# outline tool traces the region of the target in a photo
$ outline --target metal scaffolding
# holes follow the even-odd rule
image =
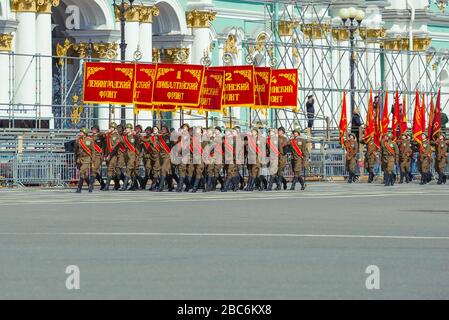
[[[355,35],[352,49],[347,29],[333,19],[336,9],[333,1],[322,1],[264,0],[264,21],[245,20],[245,35],[257,30],[258,34],[244,42],[247,60],[259,66],[270,66],[274,68],[297,68],[299,72],[299,84],[298,113],[288,109],[271,110],[269,116],[265,111],[254,110],[252,115],[255,120],[271,126],[283,125],[289,129],[306,126],[307,112],[305,108],[306,97],[313,94],[315,98],[315,113],[316,129],[332,130],[337,128],[340,117],[343,92],[354,96],[355,103],[364,118],[368,107],[370,89],[383,100],[387,90],[390,94],[390,104],[393,100],[391,93],[398,90],[401,97],[406,96],[408,120],[412,120],[416,89],[426,96],[426,105],[429,106],[431,96],[437,93],[443,73],[448,71],[449,54],[427,48],[430,41],[426,39],[417,39],[412,51],[408,39],[387,37],[384,29],[370,30],[362,25]],[[447,110],[449,87],[442,91],[442,111]],[[355,67],[352,74],[349,67],[351,54],[355,59]],[[355,88],[351,91],[351,77],[355,82]]]

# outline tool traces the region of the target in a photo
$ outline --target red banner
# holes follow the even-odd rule
[[[153,101],[153,89],[156,72],[156,65],[150,64],[137,64],[136,67],[135,82],[134,89],[135,87],[134,96],[134,103],[139,105],[139,109],[141,105],[146,105],[150,106]]]
[[[254,66],[228,66],[226,67],[213,67],[212,70],[216,70],[225,71],[225,79],[223,99],[223,107],[242,106],[253,107],[255,104],[255,96],[254,73]]]
[[[272,70],[271,77],[270,104],[270,108],[297,108],[298,102],[298,69],[280,69],[278,70]]]
[[[188,65],[166,64],[158,64],[157,68],[155,84],[154,85],[153,101],[155,104],[181,106],[185,106],[198,107],[200,99],[202,85],[204,74],[204,67],[199,65]]]
[[[269,106],[270,96],[270,86],[271,72],[271,68],[267,67],[256,67],[255,70],[255,106],[258,107],[266,108]]]
[[[172,105],[153,105],[153,111],[166,112],[173,112],[177,110],[177,107]]]
[[[222,112],[222,102],[224,86],[224,82],[225,72],[223,71],[213,70],[207,69],[205,73],[200,104],[200,109],[207,111],[218,112]]]
[[[133,104],[134,85],[135,75],[135,65],[127,63],[115,63],[93,62],[86,62],[84,65],[83,101],[85,103],[100,103],[123,104]]]

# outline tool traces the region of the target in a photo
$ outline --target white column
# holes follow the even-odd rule
[[[138,21],[127,21],[125,28],[125,37],[127,45],[126,51],[126,55],[125,57],[127,62],[134,60],[134,54],[138,47],[139,43],[139,35],[140,29]],[[126,106],[126,123],[133,123],[134,119],[134,110],[132,105]]]
[[[36,16],[36,12],[17,12],[16,17],[19,23],[16,34],[16,53],[18,54],[15,59],[15,91],[14,104],[23,104],[25,112],[21,113],[15,112],[15,118],[36,118],[40,115],[33,111],[29,111],[34,109],[36,101],[36,66],[34,56],[33,56],[36,52],[36,39],[34,35],[35,31]]]
[[[52,110],[53,93],[52,86],[52,42],[51,19],[51,12],[36,13],[36,53],[42,55],[43,57],[38,58],[37,62],[38,66],[38,97],[37,101],[40,114],[40,119],[50,120],[50,128],[54,128],[54,122]]]
[[[9,52],[12,51],[12,46],[13,34],[0,34],[0,43],[4,43],[6,45],[0,45],[0,85],[0,118],[8,118],[9,107],[10,97],[10,91],[12,91],[12,88],[10,88],[10,72]]]
[[[140,50],[142,53],[142,57],[141,61],[145,63],[152,62],[152,23],[148,22],[141,22],[140,25],[140,37],[139,35]],[[138,122],[144,129],[148,126],[153,126],[153,117],[151,111],[140,111],[138,115]]]
[[[192,33],[194,37],[194,41],[192,47],[192,53],[191,55],[193,64],[201,64],[201,59],[203,58],[205,51],[209,54],[210,48],[210,43],[209,28],[193,28]]]

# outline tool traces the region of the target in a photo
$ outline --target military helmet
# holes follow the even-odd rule
[[[301,132],[300,128],[296,128],[291,132],[293,133],[298,132],[296,133],[301,134]]]
[[[126,124],[126,127],[124,128],[129,129],[127,128],[132,129],[133,129],[133,125],[130,123]]]
[[[100,131],[100,129],[98,125],[95,125],[91,127],[91,130],[97,129],[95,130]]]
[[[278,131],[282,131],[282,132],[286,133],[286,132],[285,128],[281,126],[281,127],[278,128]]]
[[[90,131],[86,128],[81,128],[80,131],[81,132],[87,135],[89,132]]]
[[[114,122],[113,121],[110,125],[110,128],[115,129],[117,129],[117,124]]]
[[[215,130],[219,130],[217,131],[222,132],[222,128],[218,126],[217,127],[216,125]]]
[[[355,134],[351,133],[350,132],[349,137],[353,137],[355,139],[356,138]]]
[[[183,123],[181,126],[181,128],[187,127],[185,128],[190,129],[190,127],[188,123]]]
[[[145,128],[145,131],[152,131],[152,127],[149,126]]]
[[[138,125],[137,124],[135,128],[137,128],[135,129],[140,128],[140,130],[143,130],[142,126],[139,124]]]

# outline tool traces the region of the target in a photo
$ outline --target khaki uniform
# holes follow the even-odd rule
[[[368,172],[372,174],[374,173],[374,169],[377,162],[377,157],[378,149],[373,139],[371,139],[367,142],[366,147],[366,149],[364,162],[365,168]]]
[[[118,163],[119,155],[120,140],[121,142],[120,135],[115,131],[110,133],[106,133],[105,138],[106,142],[106,146],[105,151],[107,158],[107,173],[108,177],[113,177],[121,175],[121,170],[117,170],[119,169]]]
[[[89,179],[92,161],[92,156],[94,149],[93,141],[91,137],[84,136],[77,139],[75,143],[75,162],[80,172],[80,177],[84,177],[85,179]]]
[[[285,153],[285,149],[289,144],[289,140],[284,136],[279,136],[278,139],[278,149],[279,153],[278,160],[278,165],[277,176],[278,176],[283,178],[285,173],[285,169],[287,165],[287,157]]]
[[[211,163],[207,165],[207,176],[209,177],[213,177],[218,178],[223,168],[224,158],[223,145],[221,144],[216,144],[214,149],[211,153],[210,162]],[[221,156],[221,163],[220,163],[215,159],[214,155],[216,155],[217,153],[217,157]]]
[[[157,142],[160,148],[159,154],[160,176],[164,176],[165,177],[171,174],[171,157],[170,153],[172,146],[173,148],[173,144],[170,140],[170,134],[167,134],[163,135],[159,135],[159,140],[158,138]]]
[[[298,137],[293,139],[288,143],[292,146],[292,166],[294,174],[294,177],[298,178],[302,176],[302,173],[306,164],[308,153],[306,146],[306,142],[303,138]],[[297,146],[300,151],[299,154],[295,146]]]
[[[260,150],[259,146],[260,144],[257,138],[257,137],[252,136],[248,136],[246,141],[245,142],[246,149],[245,153],[248,160],[248,164],[247,165],[249,176],[255,179],[259,177],[261,168],[261,164],[259,156],[260,156]],[[249,158],[248,158],[251,152],[251,157],[255,157],[251,159],[251,164]]]
[[[431,146],[428,140],[424,141],[423,141],[421,149],[419,158],[420,162],[420,169],[422,174],[428,174],[430,171],[430,169],[432,161],[432,153]]]
[[[410,172],[411,164],[413,153],[411,141],[408,139],[400,139],[399,141],[398,139],[399,155],[399,163],[401,174],[405,174],[406,176]]]
[[[122,138],[122,145],[124,145],[126,149],[124,153],[125,157],[124,156],[126,168],[126,176],[129,177],[134,177],[135,175],[136,162],[138,150],[137,148],[139,143],[135,136],[131,133],[127,134],[125,133]]]
[[[101,176],[101,169],[103,161],[104,155],[104,146],[105,134],[103,133],[95,133],[97,134],[93,134],[92,139],[94,143],[94,149],[92,157],[92,175],[95,176]]]
[[[381,160],[384,168],[384,172],[387,174],[393,174],[394,172],[395,164],[398,162],[399,158],[399,151],[398,147],[395,142],[391,141],[384,141],[381,146]]]
[[[160,174],[160,162],[159,155],[160,151],[159,136],[152,135],[141,138],[141,141],[143,145],[143,158],[145,169],[145,176],[150,177],[152,171],[154,179],[159,178]]]
[[[435,144],[435,170],[440,174],[444,174],[447,163],[448,150],[448,146],[447,142],[443,140],[443,141],[438,140]]]
[[[348,140],[345,145],[346,149],[346,170],[353,176],[355,175],[357,166],[357,164],[358,144],[356,140]]]

